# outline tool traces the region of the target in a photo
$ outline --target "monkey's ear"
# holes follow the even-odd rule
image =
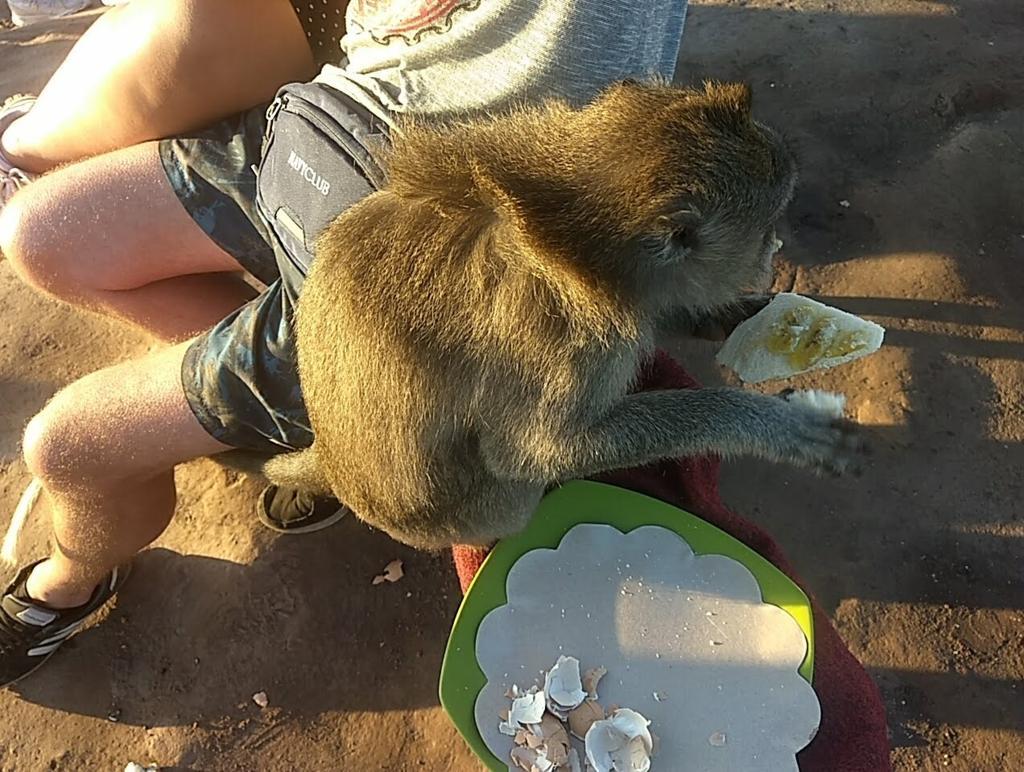
[[[704,90],[708,103],[708,115],[717,121],[727,125],[744,126],[752,120],[752,92],[750,86],[745,83],[722,83],[707,81],[704,85]]]
[[[749,84],[741,82],[724,83],[712,81],[705,81],[704,86],[705,93],[712,101],[724,106],[729,107],[740,113],[749,115],[752,108],[752,91]]]
[[[698,248],[700,240],[699,232],[704,219],[697,207],[689,206],[677,210],[669,214],[659,216],[656,221],[658,229],[670,248],[667,256],[672,260],[678,260],[684,258]]]

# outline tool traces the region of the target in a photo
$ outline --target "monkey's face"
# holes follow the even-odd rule
[[[657,266],[652,274],[658,288],[661,307],[683,307],[695,312],[704,312],[733,302],[743,295],[768,292],[773,278],[773,258],[781,245],[773,223],[768,224],[718,217],[702,218],[684,231],[675,230],[667,236],[657,237],[662,246],[655,245],[652,251],[653,262]]]
[[[739,288],[743,293],[760,293],[767,292],[772,283],[774,273],[773,258],[783,244],[776,234],[776,227],[772,225],[762,234],[758,234],[756,245],[752,248],[751,253],[756,255],[753,264],[754,272],[747,285]]]
[[[740,85],[706,85],[702,92],[665,86],[628,83],[612,88],[594,107],[603,120],[605,152],[591,162],[604,182],[606,197],[620,213],[619,228],[634,235],[628,240],[637,245],[637,269],[646,275],[649,291],[661,306],[679,306],[700,312],[728,304],[745,293],[766,291],[772,280],[772,258],[780,245],[774,228],[791,197],[796,178],[795,162],[779,135],[751,118],[749,89]]]

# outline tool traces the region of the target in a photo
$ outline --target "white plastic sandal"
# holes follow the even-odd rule
[[[31,182],[37,176],[16,167],[13,162],[4,155],[2,145],[0,145],[0,209],[13,197],[16,192]],[[29,95],[14,95],[4,101],[0,108],[0,139],[8,127],[16,120],[28,112],[36,101],[36,97]]]

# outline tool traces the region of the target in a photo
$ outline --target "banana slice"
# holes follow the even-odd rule
[[[726,341],[716,357],[717,362],[735,371],[744,382],[752,383],[785,378],[807,371],[834,367],[873,353],[881,346],[885,330],[879,325],[797,294],[779,293],[762,311],[739,325]]]

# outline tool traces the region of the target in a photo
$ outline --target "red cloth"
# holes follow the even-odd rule
[[[802,772],[887,772],[891,770],[886,716],[879,691],[867,673],[846,647],[824,611],[804,587],[812,603],[815,634],[815,664],[813,685],[820,703],[822,715],[819,731],[815,738],[797,757]],[[799,585],[803,584],[775,541],[761,528],[727,509],[721,501],[718,488],[719,461],[704,457],[667,461],[647,467],[620,471],[604,475],[599,480],[654,497],[695,514],[738,539],[772,562]],[[641,390],[699,388],[699,384],[668,356],[660,352],[642,374]],[[455,546],[452,553],[464,593],[488,551],[473,547]]]

